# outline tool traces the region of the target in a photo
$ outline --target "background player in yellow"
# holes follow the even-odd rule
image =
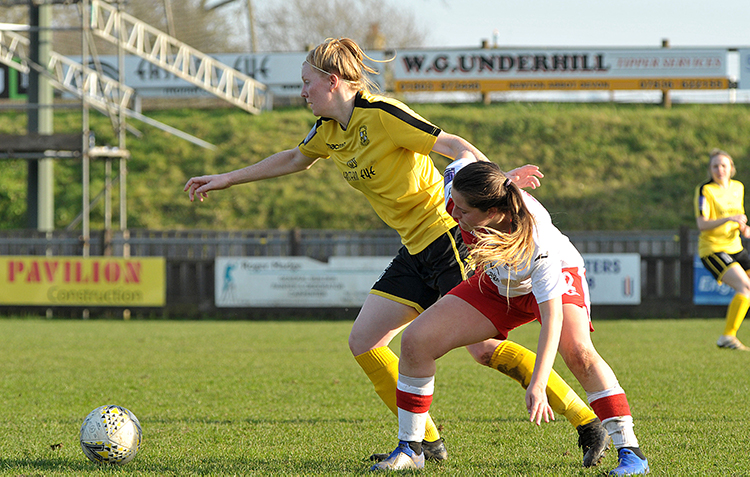
[[[445,209],[442,177],[429,156],[431,151],[452,159],[468,157],[486,161],[486,157],[465,139],[445,132],[427,121],[399,101],[371,93],[372,83],[366,74],[376,72],[364,64],[365,54],[351,39],[328,39],[309,52],[301,70],[303,85],[301,94],[318,120],[303,141],[296,147],[282,151],[241,169],[225,173],[190,178],[184,188],[192,202],[197,197],[202,201],[209,191],[225,189],[231,186],[307,170],[322,158],[331,160],[351,186],[363,193],[381,219],[400,234],[403,246],[372,288],[353,325],[349,338],[349,347],[356,360],[373,384],[376,392],[393,413],[397,415],[396,392],[399,359],[388,346],[392,339],[417,316],[468,276],[463,266],[467,253],[457,226]],[[585,466],[596,465],[608,446],[607,433],[593,412],[560,377],[554,372],[547,387],[553,409],[566,417],[578,431]],[[467,348],[479,363],[495,368],[527,387],[534,368],[535,353],[511,341],[489,340]],[[427,418],[423,452],[428,459],[441,460],[447,458],[447,450],[433,421]],[[536,187],[542,174],[529,164],[508,173],[520,187]]]
[[[749,350],[736,336],[742,322],[750,306],[750,279],[747,274],[750,269],[750,256],[743,246],[740,235],[750,237],[744,206],[744,187],[742,183],[732,179],[736,172],[734,161],[728,153],[715,148],[709,155],[709,179],[697,187],[694,202],[697,226],[700,231],[698,247],[698,253],[704,265],[719,283],[725,283],[736,291],[727,311],[724,331],[716,343],[719,347],[732,349]]]

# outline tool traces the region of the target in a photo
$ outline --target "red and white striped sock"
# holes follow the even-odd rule
[[[399,374],[396,393],[399,422],[399,440],[413,442],[422,442],[425,434],[425,424],[433,397],[434,387],[434,376],[423,378],[410,377]]]
[[[634,425],[627,398],[623,389],[618,384],[613,387],[605,390],[593,393],[587,393],[587,397],[590,405],[599,418],[612,439],[613,443],[617,449],[624,447],[639,447],[638,441],[633,429]]]

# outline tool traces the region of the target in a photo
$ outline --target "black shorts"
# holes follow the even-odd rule
[[[744,249],[735,254],[731,254],[724,252],[719,252],[713,253],[705,257],[701,257],[701,260],[704,266],[714,277],[719,282],[728,268],[734,263],[738,263],[745,271],[750,270],[750,254],[748,254],[747,250]]]
[[[468,254],[467,249],[461,237],[460,228],[456,226],[436,239],[422,251],[413,256],[402,246],[397,254],[373,286],[370,293],[376,294],[413,307],[420,313],[426,309],[466,278],[465,262]]]

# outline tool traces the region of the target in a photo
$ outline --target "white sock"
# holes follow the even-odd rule
[[[639,447],[638,441],[633,429],[634,425],[632,416],[628,415],[629,416],[620,416],[604,420],[602,423],[610,436],[614,445],[618,449],[625,447]]]

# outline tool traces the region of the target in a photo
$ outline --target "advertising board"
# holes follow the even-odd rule
[[[301,73],[301,66],[306,57],[307,52],[290,52],[286,53],[249,54],[229,53],[211,54],[212,58],[264,84],[275,97],[299,97],[302,88]],[[144,59],[127,54],[124,58],[124,83],[136,90],[138,95],[145,97],[190,97],[211,96],[208,92],[170,73],[164,69]],[[114,79],[119,77],[118,60],[117,56],[103,55],[99,57],[103,74]],[[383,74],[372,76],[375,83],[384,91]],[[383,69],[382,63],[366,61],[376,72]],[[370,55],[373,59],[381,59],[383,54],[378,51]],[[71,57],[77,62],[81,61],[81,57]]]
[[[332,257],[327,264],[307,257],[222,257],[215,260],[215,303],[217,307],[358,307],[362,305],[372,285],[390,262],[391,257]],[[640,304],[640,256],[636,254],[591,254],[583,256],[589,268],[587,275],[593,304]]]
[[[716,280],[704,266],[699,257],[695,254],[693,262],[693,303],[697,305],[728,305],[736,292],[726,284],[719,284]]]
[[[661,90],[665,89],[696,90],[725,89],[729,87],[727,50],[718,49],[606,49],[559,49],[549,48],[519,49],[479,49],[459,50],[421,50],[401,51],[391,66],[395,92],[438,92],[459,91],[468,92],[553,90],[558,91],[589,90]]]
[[[0,304],[7,305],[130,307],[147,306],[164,306],[166,293],[165,259],[161,257],[151,257],[127,259],[108,257],[84,258],[80,257],[2,256],[0,260]]]
[[[260,257],[254,258],[240,257],[232,258],[216,258],[215,267],[215,303],[217,307],[360,307],[367,296],[372,285],[390,262],[391,257],[332,257],[327,264],[307,257]]]
[[[641,303],[641,259],[639,254],[631,253],[627,254],[582,254],[585,262],[587,279],[590,291],[592,305],[600,304],[615,305],[636,305]]]

